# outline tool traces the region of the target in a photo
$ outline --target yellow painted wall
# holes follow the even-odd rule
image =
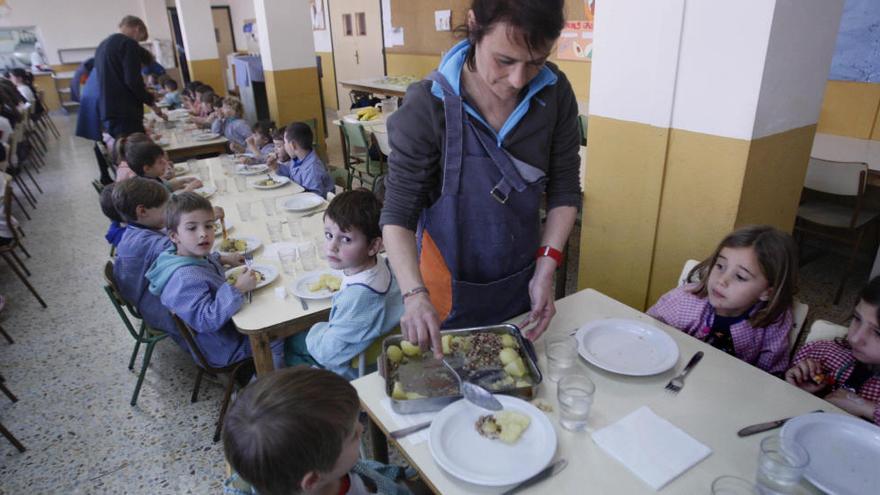
[[[321,57],[323,76],[321,79],[321,84],[324,100],[324,106],[328,108],[337,109],[337,90],[335,72],[333,61],[333,52],[316,52],[316,55]]]
[[[317,67],[274,71],[264,70],[267,97],[271,118],[280,126],[296,121],[305,121],[313,119],[317,122],[316,137],[319,155],[326,159],[326,145],[324,137],[324,126],[319,91],[319,79],[317,73]]]
[[[553,60],[565,74],[571,84],[578,101],[588,101],[589,97],[590,80],[591,62],[581,62],[562,60]]]
[[[214,59],[192,60],[187,61],[191,80],[198,80],[210,86],[214,89],[215,93],[222,96],[226,96],[226,88],[223,67],[219,58]]]
[[[386,59],[387,74],[391,76],[406,75],[412,75],[421,78],[426,76],[439,65],[440,59],[440,55],[407,54],[387,52]]]
[[[867,139],[880,140],[880,123],[880,84],[829,80],[826,86],[820,116],[818,123],[817,132]]]

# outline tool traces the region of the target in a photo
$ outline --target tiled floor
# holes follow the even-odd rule
[[[0,494],[37,493],[216,493],[224,474],[221,447],[211,441],[221,390],[217,384],[205,380],[199,403],[188,402],[195,372],[191,359],[170,342],[159,343],[136,408],[128,405],[137,375],[126,367],[133,344],[102,290],[101,271],[109,250],[102,237],[108,222],[101,216],[90,181],[97,175],[90,144],[71,136],[71,121],[66,117],[56,119],[63,132],[61,140],[52,140],[48,167],[38,176],[44,191],[32,220],[22,223],[28,237],[24,241],[34,258],[27,261],[33,283],[50,306],[43,310],[4,264],[0,263],[0,291],[9,301],[0,321],[17,341],[11,346],[0,340],[0,371],[21,401],[13,404],[0,395],[0,419],[29,449],[21,455],[7,442],[0,438]],[[866,275],[852,277],[840,306],[829,304],[841,259],[832,255],[813,262],[802,270],[801,297],[810,304],[813,316],[837,320],[844,320]],[[330,132],[331,164],[339,165],[338,133]],[[569,270],[569,287],[573,289],[577,263],[575,255]],[[871,260],[862,259],[857,270],[866,274]],[[577,233],[569,252],[577,253]]]

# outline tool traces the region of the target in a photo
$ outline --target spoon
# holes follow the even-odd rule
[[[441,362],[451,371],[458,381],[461,395],[470,402],[484,409],[498,411],[503,409],[502,405],[493,395],[493,394],[484,388],[470,382],[463,381],[459,373],[444,358]]]

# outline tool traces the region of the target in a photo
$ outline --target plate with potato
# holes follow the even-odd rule
[[[432,422],[429,434],[429,445],[432,456],[439,466],[451,475],[464,481],[484,486],[501,486],[519,483],[538,473],[552,461],[557,445],[556,433],[548,416],[526,401],[506,395],[495,395],[505,409],[492,413],[463,400],[452,403],[438,413]]]
[[[340,290],[342,281],[343,273],[336,270],[326,269],[306,273],[294,280],[290,287],[291,291],[298,297],[305,299],[319,300],[326,299],[331,297]]]
[[[214,246],[214,250],[219,252],[222,254],[249,254],[253,252],[261,246],[261,241],[255,237],[247,236],[230,237],[226,239],[216,239]]]

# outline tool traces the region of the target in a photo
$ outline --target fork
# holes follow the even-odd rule
[[[682,371],[676,376],[666,385],[665,390],[674,395],[678,393],[683,387],[685,378],[700,361],[704,355],[703,351],[698,351],[690,360]]]
[[[251,254],[245,254],[244,257],[245,262],[245,266],[250,270],[252,270],[253,255]],[[252,303],[252,291],[248,291],[247,295],[248,303]]]

